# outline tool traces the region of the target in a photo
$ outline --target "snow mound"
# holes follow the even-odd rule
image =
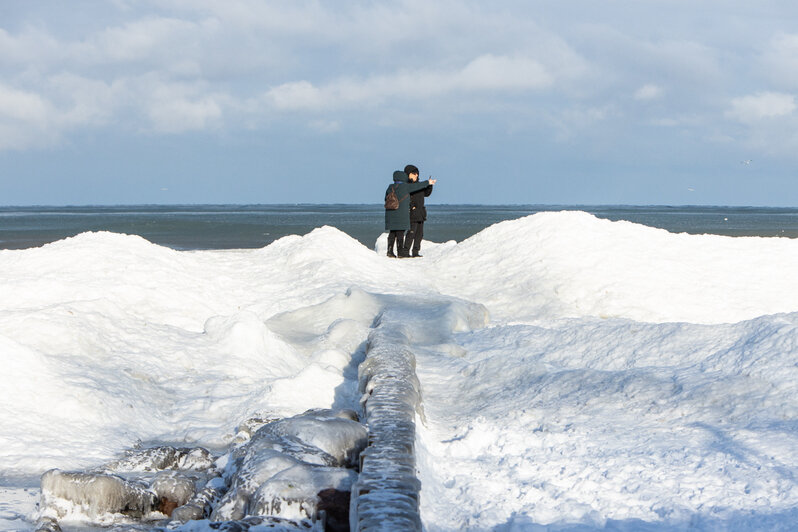
[[[614,222],[598,218],[588,213],[563,211],[540,213],[519,219],[498,223],[434,257],[431,270],[441,291],[484,303],[495,318],[518,321],[571,317],[618,317],[651,322],[685,321],[696,323],[736,322],[762,315],[798,310],[798,277],[787,274],[798,261],[798,241],[792,239],[679,234],[624,221]]]

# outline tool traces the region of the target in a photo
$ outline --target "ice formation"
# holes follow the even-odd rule
[[[65,472],[57,470],[50,470],[43,475],[41,480],[43,516],[60,519],[73,512],[80,512],[90,519],[101,522],[105,519],[112,521],[116,513],[133,518],[143,518],[155,511],[159,497],[145,484],[126,480],[119,476],[99,473]]]
[[[331,489],[341,492],[349,492],[357,474],[344,466],[354,466],[361,451],[367,445],[368,433],[365,427],[351,418],[351,412],[336,414],[328,410],[319,410],[265,424],[256,431],[249,442],[237,448],[231,453],[225,475],[229,480],[230,487],[210,516],[213,521],[238,520],[248,515],[273,515],[292,518],[316,518],[319,500],[318,494],[324,490]]]
[[[415,372],[415,358],[409,348],[407,336],[381,314],[377,322],[381,322],[370,335],[367,356],[359,370],[359,388],[363,395],[362,401],[370,433],[370,445],[361,455],[361,473],[354,488],[350,514],[357,531],[388,531],[393,530],[420,531],[419,495],[420,483],[417,478],[414,448],[415,434],[415,416],[420,407],[420,387]]]
[[[348,530],[349,493],[356,479],[359,454],[367,445],[368,433],[353,411],[333,411],[319,409],[289,418],[263,423],[246,442],[238,445],[218,460],[212,460],[208,450],[200,448],[176,448],[165,446],[140,450],[100,468],[103,472],[64,472],[52,469],[41,476],[42,494],[39,530],[54,528],[60,520],[106,524],[124,520],[151,524],[157,521],[177,523],[207,519],[209,523],[230,522],[244,527],[253,526],[252,517],[274,517],[273,524],[284,528],[314,526],[317,521],[328,530]],[[139,477],[126,478],[108,471],[139,472]],[[245,427],[257,426],[258,421],[249,421]],[[257,526],[265,526],[266,521],[260,519]],[[207,525],[214,528],[231,525]]]
[[[206,470],[212,467],[214,460],[211,454],[207,449],[199,447],[193,448],[177,448],[169,446],[159,446],[128,452],[125,458],[107,464],[103,468],[113,471],[159,471],[168,469],[187,470]]]

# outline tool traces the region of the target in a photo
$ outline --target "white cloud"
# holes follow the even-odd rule
[[[84,59],[88,56],[98,62],[127,62],[149,60],[156,64],[165,61],[170,61],[192,53],[192,50],[200,40],[210,37],[211,32],[194,22],[168,18],[153,17],[134,21],[121,26],[108,28],[95,35],[84,46],[77,46],[75,52],[82,55]],[[76,61],[81,59],[76,57]]]
[[[477,58],[470,63],[456,76],[456,83],[467,89],[478,90],[494,90],[535,89],[549,87],[553,82],[553,76],[538,61],[524,57],[506,57],[487,54]]]
[[[605,121],[616,112],[612,106],[603,106],[601,107],[577,107],[560,110],[550,113],[549,119],[556,132],[555,137],[557,141],[562,142],[567,141],[573,138],[583,131],[591,129],[596,125]]]
[[[0,84],[0,150],[20,150],[35,146],[44,146],[52,142],[52,133],[47,130],[51,113],[51,104],[37,94],[19,90]]]
[[[106,124],[120,105],[123,97],[124,88],[122,83],[118,81],[111,84],[98,80],[70,74],[60,74],[49,79],[46,84],[47,91],[54,95],[55,100],[53,112],[53,122],[62,128],[69,127]]]
[[[318,110],[378,103],[390,99],[420,99],[456,93],[525,91],[548,88],[555,80],[544,66],[534,60],[523,57],[506,57],[487,54],[476,58],[461,69],[447,72],[430,70],[406,71],[387,76],[375,76],[363,80],[343,79],[318,87],[305,80],[283,84],[269,90],[265,98],[276,108],[282,110]]]
[[[798,34],[779,34],[772,39],[763,56],[763,61],[768,74],[771,79],[789,89],[798,89]]]
[[[210,94],[191,84],[166,82],[155,79],[149,79],[132,87],[135,92],[134,97],[138,99],[138,104],[150,119],[150,126],[154,131],[164,133],[178,133],[202,130],[218,126],[223,116],[223,109],[228,97],[223,94]]]
[[[564,81],[577,79],[585,72],[585,62],[566,42],[528,17],[518,17],[502,9],[450,0],[433,3],[417,0],[384,3],[346,2],[332,6],[310,0],[265,3],[252,0],[232,0],[222,3],[207,0],[165,0],[161,2],[114,0],[77,31],[63,27],[73,19],[52,9],[44,19],[27,18],[22,8],[18,14],[21,23],[0,27],[0,78],[11,88],[40,97],[43,127],[51,128],[47,136],[54,139],[76,129],[111,125],[131,131],[151,130],[172,133],[219,127],[222,123],[241,130],[262,128],[273,110],[322,112],[452,96],[451,105],[466,110],[470,104],[456,105],[456,99],[473,95],[521,93],[546,89]],[[263,87],[272,87],[264,96]]]
[[[634,94],[634,99],[642,101],[654,100],[660,98],[663,93],[663,89],[657,85],[651,84],[646,84],[638,89]]]
[[[0,119],[8,119],[24,123],[29,123],[42,124],[46,121],[48,112],[48,104],[37,94],[31,93],[0,85]]]
[[[53,64],[63,60],[65,53],[65,44],[58,41],[53,35],[35,28],[27,27],[17,34],[12,34],[0,28],[0,65],[17,65],[23,68],[32,66],[49,68]]]
[[[58,6],[44,13],[19,7],[15,23],[0,22],[0,79],[22,102],[0,101],[0,115],[9,132],[16,127],[19,138],[61,138],[76,130],[105,127],[162,133],[209,130],[225,126],[238,131],[266,128],[277,111],[281,117],[323,132],[350,126],[361,117],[336,111],[367,108],[381,118],[413,110],[433,119],[456,119],[478,108],[486,120],[534,122],[526,117],[557,116],[555,129],[567,136],[632,113],[614,105],[633,105],[637,124],[684,125],[681,115],[700,114],[702,129],[729,80],[742,79],[735,53],[750,59],[754,45],[750,36],[731,49],[708,33],[689,31],[671,21],[650,22],[640,17],[640,27],[622,26],[614,9],[576,14],[552,6],[542,10],[530,9],[522,2],[503,3],[409,0],[384,2],[350,1],[330,4],[313,0],[230,0],[222,3],[214,0],[115,0],[91,11],[96,16],[77,29]],[[727,117],[747,123],[794,113],[795,101],[788,86],[765,82],[752,85],[774,90],[730,101]],[[798,87],[798,34],[759,35],[773,77]],[[656,101],[662,105],[642,106],[629,101],[628,92],[639,102]],[[744,74],[755,76],[763,73],[749,69]],[[647,31],[652,23],[661,31]],[[667,80],[667,89],[655,82]]]
[[[790,115],[795,111],[796,107],[795,97],[790,94],[771,92],[761,92],[756,94],[733,99],[730,103],[730,108],[726,113],[728,117],[732,118],[744,123],[752,123],[767,119]]]
[[[329,104],[332,97],[332,88],[324,91],[314,87],[309,81],[302,81],[286,83],[271,89],[267,92],[267,97],[276,108],[283,110],[314,109],[320,109]]]
[[[211,98],[203,98],[198,100],[180,99],[165,101],[157,101],[152,104],[149,115],[155,131],[166,133],[179,133],[202,130],[217,122],[222,116],[222,110],[218,103]]]

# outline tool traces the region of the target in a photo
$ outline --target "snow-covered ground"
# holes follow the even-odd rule
[[[237,426],[248,418],[293,416],[311,408],[351,408],[356,402],[356,365],[375,317],[386,309],[405,320],[422,388],[424,415],[418,421],[417,449],[422,490],[422,518],[427,531],[484,530],[773,530],[792,530],[798,520],[798,275],[798,240],[676,234],[631,223],[606,221],[581,212],[542,213],[494,225],[462,243],[424,243],[422,260],[386,259],[384,237],[372,251],[333,227],[322,227],[303,237],[290,236],[259,250],[177,252],[126,234],[88,233],[34,249],[0,253],[0,530],[32,529],[40,475],[49,468],[72,470],[93,467],[119,457],[128,448],[166,443],[222,449],[234,442]]]

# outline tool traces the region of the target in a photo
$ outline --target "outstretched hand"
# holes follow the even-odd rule
[[[430,179],[429,182],[430,185],[435,185],[435,184],[437,180],[435,179]]]

